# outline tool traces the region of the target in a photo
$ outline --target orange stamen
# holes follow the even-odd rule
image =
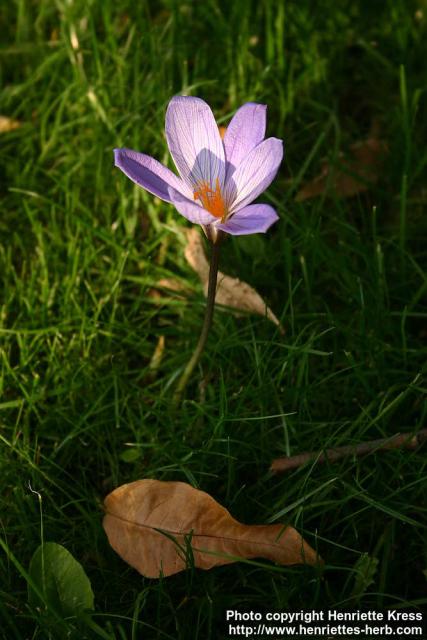
[[[220,218],[224,221],[227,214],[226,208],[218,177],[216,180],[215,190],[214,191],[206,180],[199,183],[194,191],[194,200],[198,199],[206,210],[216,217]]]

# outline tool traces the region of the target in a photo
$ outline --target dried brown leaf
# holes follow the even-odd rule
[[[276,325],[283,334],[283,329],[277,317],[274,313],[266,304],[258,292],[245,282],[233,277],[228,276],[222,272],[218,272],[218,281],[216,297],[216,302],[220,304],[240,310],[257,314],[266,317]],[[205,295],[207,295],[207,282],[204,286]]]
[[[0,115],[0,133],[6,133],[10,131],[14,130],[20,127],[22,123],[18,121],[5,116]]]
[[[283,334],[283,329],[277,317],[254,288],[253,288],[245,282],[227,275],[219,271],[216,298],[216,303],[241,311],[258,314],[267,318],[278,327]],[[185,257],[192,268],[196,271],[199,276],[203,286],[205,295],[207,296],[209,268],[209,264],[205,254],[202,239],[200,234],[196,228],[191,228],[186,232],[187,238],[187,244],[185,250]]]
[[[370,186],[377,182],[387,147],[383,140],[373,137],[364,140],[351,145],[347,161],[340,153],[341,160],[340,167],[332,167],[328,163],[324,163],[320,174],[301,188],[294,199],[299,202],[325,194],[334,195],[343,198],[351,197],[368,190]]]
[[[202,282],[203,283],[207,282],[209,273],[209,264],[205,254],[204,246],[201,235],[195,226],[186,230],[186,234],[187,242],[184,253],[186,259],[188,263],[199,276]]]
[[[187,293],[187,294],[191,293],[190,289],[181,282],[175,279],[171,278],[161,278],[156,285],[156,286],[162,289],[165,289],[177,293]]]
[[[235,520],[226,509],[205,492],[198,490],[183,482],[168,482],[146,479],[120,486],[105,498],[105,514],[103,525],[111,545],[125,561],[146,577],[157,578],[161,574],[169,576],[184,570],[188,564],[189,551],[195,567],[206,569],[235,562],[240,559],[262,557],[283,565],[301,564],[315,564],[321,560],[294,528],[280,524],[262,525],[244,525]]]
[[[148,296],[153,299],[157,300],[161,303],[166,296],[184,299],[192,294],[192,291],[181,282],[172,278],[161,278],[148,292]]]

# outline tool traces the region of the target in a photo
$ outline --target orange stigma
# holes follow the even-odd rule
[[[214,216],[224,221],[227,214],[226,208],[218,178],[216,180],[215,190],[212,189],[207,181],[203,181],[199,183],[194,191],[194,200],[200,200],[202,206]]]

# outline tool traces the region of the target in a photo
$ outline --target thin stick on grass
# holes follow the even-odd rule
[[[409,432],[398,434],[390,438],[373,440],[355,445],[348,445],[340,447],[327,449],[322,452],[306,452],[293,456],[274,459],[270,467],[272,473],[281,473],[295,469],[311,461],[318,463],[324,463],[325,461],[334,462],[351,455],[356,456],[366,455],[373,452],[390,450],[399,448],[413,450],[419,447],[423,442],[427,441],[427,429],[422,429],[416,434]]]

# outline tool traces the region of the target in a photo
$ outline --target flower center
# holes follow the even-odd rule
[[[227,214],[226,207],[218,178],[217,177],[214,191],[206,180],[197,184],[197,187],[194,191],[194,200],[200,200],[204,208],[214,216],[221,219],[222,223],[225,219]]]

